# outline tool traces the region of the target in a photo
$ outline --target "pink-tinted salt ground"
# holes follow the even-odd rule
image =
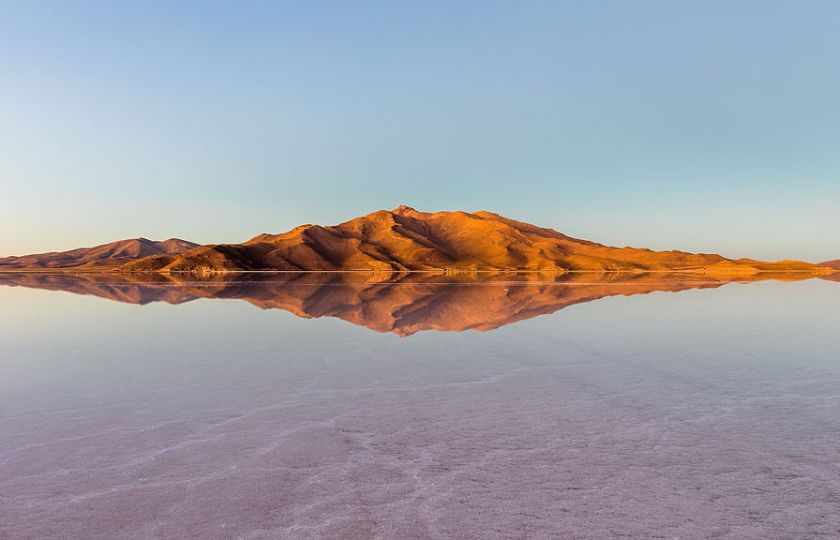
[[[835,309],[840,293],[835,283],[772,284],[603,300],[486,333],[423,333],[407,338],[379,334],[335,320],[308,321],[231,302],[131,306],[57,293],[0,289],[0,366],[5,374],[0,385],[0,538],[170,539],[263,538],[832,538],[840,536],[840,321]]]

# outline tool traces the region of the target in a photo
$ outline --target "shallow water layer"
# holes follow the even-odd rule
[[[823,280],[675,287],[672,283],[596,284],[485,280],[471,284],[445,281],[364,286],[348,283],[259,284],[256,291],[247,283],[196,293],[196,284],[165,283],[165,291],[109,279],[83,291],[68,277],[56,288],[85,294],[0,286],[0,538],[199,538],[801,538],[840,537],[840,284]]]

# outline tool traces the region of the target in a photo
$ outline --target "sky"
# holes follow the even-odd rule
[[[527,1],[371,1],[115,2],[0,0],[0,256],[74,248],[139,236],[155,239],[178,237],[202,243],[241,242],[261,232],[281,232],[303,223],[335,224],[370,212],[405,204],[424,211],[487,210],[609,245],[721,253],[727,256],[818,261],[840,257],[840,3],[833,1]]]

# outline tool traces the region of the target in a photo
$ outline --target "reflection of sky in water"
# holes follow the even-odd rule
[[[789,538],[839,534],[840,452],[840,285],[820,280],[795,283],[732,284],[719,289],[605,298],[485,332],[420,332],[405,339],[331,318],[305,320],[282,310],[259,310],[243,302],[204,300],[174,306],[160,303],[138,306],[82,296],[18,288],[0,289],[0,537],[170,538],[383,537],[581,537],[644,536]]]

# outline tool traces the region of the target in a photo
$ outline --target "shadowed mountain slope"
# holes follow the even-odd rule
[[[69,269],[82,269],[86,270],[101,269],[109,270],[131,261],[162,254],[176,254],[197,247],[197,244],[176,238],[163,241],[152,241],[145,238],[138,238],[115,242],[88,248],[80,248],[63,252],[53,252],[15,257],[0,258],[0,271],[19,270],[23,271]]]
[[[380,211],[333,226],[304,225],[278,235],[262,234],[242,244],[205,245],[177,254],[156,255],[123,265],[120,270],[131,272],[175,272],[282,271],[496,271],[500,270],[591,271],[675,271],[749,274],[765,271],[816,271],[815,265],[794,261],[768,263],[744,259],[732,260],[718,255],[694,254],[677,251],[655,252],[647,249],[610,247],[570,237],[556,231],[513,220],[485,211],[473,213],[457,212],[424,213],[402,205],[391,211]]]

